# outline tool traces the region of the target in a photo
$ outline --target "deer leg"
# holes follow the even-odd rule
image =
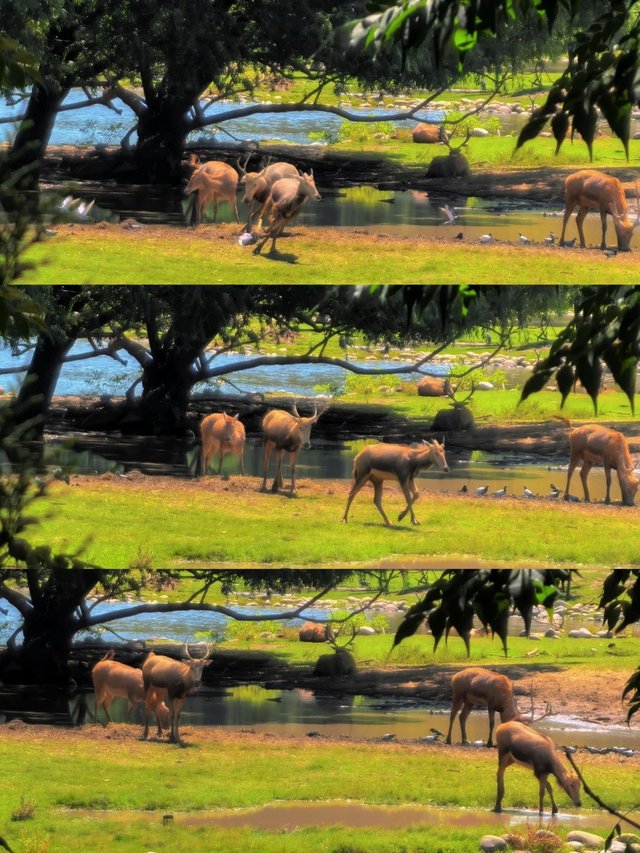
[[[261,491],[266,492],[267,490],[267,482],[268,470],[271,456],[274,446],[273,442],[267,441],[266,440],[264,450],[264,473]]]
[[[569,500],[569,494],[570,482],[574,471],[578,461],[578,457],[576,455],[572,454],[569,461],[566,486],[564,500],[567,501]]]
[[[245,476],[244,455],[244,448],[243,448],[240,455],[241,467],[241,472],[242,476]]]
[[[276,464],[276,470],[274,479],[272,485],[271,489],[272,493],[276,493],[281,488],[283,483],[282,474],[282,465],[284,450],[277,450],[276,453],[277,457]]]
[[[545,792],[548,792],[552,806],[552,815],[557,814],[558,810],[553,794],[553,790],[551,784],[549,783],[547,774],[538,775],[539,787],[539,814],[543,814],[543,804]]]
[[[213,220],[214,224],[216,222],[218,206],[218,199],[216,195],[214,195],[213,201],[214,207],[214,211]]]
[[[386,525],[390,527],[390,522],[388,517],[386,514],[382,505],[383,485],[383,481],[376,478],[370,478],[374,488],[374,503],[384,520]]]
[[[186,697],[174,698],[174,709],[172,733],[172,740],[182,747],[184,745],[180,738],[179,731],[179,720],[182,708]]]
[[[499,756],[499,765],[497,773],[497,792],[496,803],[494,809],[495,812],[500,813],[502,810],[502,801],[504,794],[504,775],[506,768],[514,762],[509,753],[506,753]]]
[[[469,742],[466,733],[466,722],[472,709],[472,704],[465,701],[460,715],[460,725],[461,731],[462,743],[465,744]]]
[[[145,691],[144,723],[143,738],[145,741],[148,737],[149,724],[150,702],[150,692],[148,688]]]
[[[295,470],[297,461],[298,451],[296,450],[291,453],[291,493],[296,494],[297,492],[295,478]]]
[[[602,235],[601,250],[605,250],[606,248],[607,213],[606,209],[600,209],[600,215],[602,227]]]
[[[590,502],[590,497],[588,489],[587,480],[588,475],[593,465],[591,461],[585,459],[581,468],[580,475],[583,487],[584,493],[584,499],[586,502]]]
[[[347,502],[344,514],[342,520],[343,523],[348,523],[348,515],[352,501],[358,493],[369,480],[368,476],[359,481],[356,479],[350,491]]]
[[[458,712],[461,708],[464,702],[464,699],[454,699],[452,709],[450,715],[449,727],[447,737],[445,742],[450,745],[452,741],[452,731],[455,718]]]
[[[413,478],[410,479],[409,486],[413,497],[411,502],[414,503],[419,497],[420,493],[416,486]],[[406,515],[409,510],[409,505],[399,514],[398,520],[401,521]]]
[[[489,722],[489,735],[488,740],[486,745],[488,749],[493,747],[493,734],[495,722],[495,708],[488,708]]]
[[[569,219],[575,207],[575,204],[570,205],[567,203],[564,214],[562,229],[559,242],[561,246],[564,243],[566,227]]]
[[[605,504],[610,504],[610,498],[611,476],[611,466],[605,463],[604,466],[606,485],[606,491]],[[618,474],[619,481],[620,479]]]
[[[401,484],[402,490],[407,501],[407,506],[403,512],[399,515],[398,520],[404,517],[408,510],[411,516],[411,523],[416,526],[420,524],[413,511],[413,496],[407,481]]]
[[[224,453],[222,445],[221,445],[219,449],[219,456],[218,475],[222,474],[221,473],[222,466]]]
[[[237,195],[234,199],[233,204],[236,222],[239,224],[240,221],[239,216],[237,204]]]
[[[578,213],[576,217],[576,223],[578,231],[580,238],[580,244],[582,248],[586,248],[586,244],[584,235],[583,224],[585,218],[589,208],[584,207],[580,207]]]

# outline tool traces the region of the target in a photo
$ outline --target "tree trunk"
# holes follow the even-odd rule
[[[11,148],[11,160],[14,171],[26,167],[25,174],[20,177],[17,188],[23,190],[38,190],[41,162],[44,157],[58,109],[68,92],[68,87],[55,93],[36,83],[32,90],[25,114]]]
[[[142,383],[143,390],[139,408],[148,433],[155,435],[170,435],[182,437],[192,428],[187,415],[189,397],[195,378],[192,366],[198,352],[195,356],[192,350],[169,348],[160,360],[156,358],[144,369]]]
[[[138,166],[152,182],[177,183],[181,177],[181,163],[186,137],[189,131],[189,125],[186,113],[190,106],[192,98],[179,98],[159,95],[139,118],[137,126],[138,141],[135,153]]]
[[[29,368],[21,385],[15,404],[15,420],[17,424],[28,425],[24,438],[28,441],[42,443],[46,415],[55,389],[59,374],[65,358],[74,343],[73,339],[58,341],[42,333],[38,339]],[[41,456],[42,446],[36,455]]]

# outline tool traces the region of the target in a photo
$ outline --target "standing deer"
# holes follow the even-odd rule
[[[184,657],[181,662],[168,657],[150,652],[143,664],[142,671],[145,693],[145,722],[143,740],[148,738],[150,698],[159,688],[167,692],[169,705],[169,716],[171,725],[170,736],[171,741],[183,746],[179,733],[179,718],[187,696],[191,695],[200,685],[204,668],[211,664],[209,646],[205,656],[199,660],[191,657],[186,642],[184,648]]]
[[[583,225],[587,212],[591,208],[599,209],[602,227],[602,236],[601,249],[606,250],[606,218],[608,213],[612,217],[617,237],[618,249],[622,251],[629,251],[634,228],[640,223],[640,198],[636,183],[636,195],[638,199],[638,209],[636,221],[632,222],[627,215],[628,208],[625,193],[621,182],[615,177],[590,169],[586,169],[569,176],[565,182],[565,207],[563,223],[560,239],[560,245],[564,245],[565,231],[569,218],[575,207],[579,207],[576,222],[582,248],[586,248]]]
[[[312,171],[308,174],[304,173],[297,177],[285,178],[278,180],[272,185],[270,194],[265,207],[265,212],[269,218],[268,224],[263,238],[253,250],[253,254],[259,254],[267,241],[271,238],[272,242],[269,254],[276,252],[276,241],[282,232],[286,224],[294,218],[309,199],[317,200],[321,198],[316,186]]]
[[[92,673],[95,695],[95,711],[94,715],[97,721],[98,708],[102,707],[105,713],[107,722],[113,722],[109,712],[110,705],[115,697],[127,698],[129,718],[134,706],[145,704],[145,694],[142,671],[121,663],[114,660],[115,654],[114,650],[109,650],[102,659],[94,666]],[[150,710],[155,714],[157,723],[157,733],[160,738],[164,728],[168,727],[169,710],[163,701],[166,691],[159,689],[150,693],[148,700]]]
[[[563,789],[577,807],[581,806],[579,778],[568,770],[561,760],[553,741],[547,737],[519,722],[512,721],[503,723],[497,728],[496,739],[498,748],[499,764],[497,775],[497,797],[494,811],[499,813],[502,809],[502,801],[504,794],[504,774],[507,767],[514,763],[518,763],[532,770],[539,783],[539,813],[543,814],[543,805],[545,790],[549,793],[552,805],[552,815],[557,814],[558,810],[548,778],[550,774],[554,775]]]
[[[353,499],[369,480],[374,486],[374,503],[382,516],[386,525],[390,527],[390,522],[382,506],[383,485],[385,480],[398,480],[407,502],[405,509],[397,516],[400,522],[409,512],[413,526],[419,524],[413,510],[413,503],[418,499],[419,495],[414,479],[420,469],[433,466],[445,472],[449,470],[445,455],[444,438],[441,445],[436,439],[431,443],[425,441],[417,448],[401,445],[381,443],[366,447],[358,453],[354,460],[353,470],[354,482],[349,495],[342,521],[347,524],[349,510]]]
[[[483,668],[471,667],[457,672],[452,678],[453,701],[446,743],[451,744],[452,731],[456,715],[460,710],[460,723],[462,743],[468,743],[466,732],[466,722],[473,705],[487,707],[489,718],[489,736],[486,746],[490,749],[493,745],[493,734],[496,710],[500,715],[501,723],[515,720],[519,722],[531,724],[547,716],[552,712],[549,703],[544,714],[534,719],[533,699],[529,716],[521,713],[518,709],[516,700],[513,694],[513,685],[509,678],[504,675]]]
[[[243,201],[249,206],[247,221],[245,228],[245,232],[251,232],[255,217],[255,225],[259,226],[271,193],[271,188],[276,181],[286,178],[299,178],[299,173],[296,167],[286,162],[276,162],[268,166],[258,173],[248,173],[238,160],[238,166],[241,172],[240,184],[244,184],[245,190]]]
[[[605,472],[606,486],[605,503],[610,503],[611,469],[615,469],[618,475],[623,505],[633,506],[640,481],[632,473],[635,467],[631,457],[626,439],[619,431],[599,425],[585,425],[571,429],[568,435],[570,450],[570,456],[564,500],[571,500],[569,489],[571,478],[578,463],[582,462],[580,474],[584,492],[584,500],[589,503],[590,499],[587,482],[588,475],[594,463],[603,464]],[[554,416],[570,427],[572,422],[560,416]]]
[[[325,409],[318,410],[317,403],[314,407],[314,413],[312,417],[305,418],[300,416],[294,402],[293,409],[294,415],[281,410],[272,410],[263,418],[262,427],[265,436],[264,457],[264,474],[261,490],[267,492],[267,477],[271,454],[275,449],[277,456],[276,470],[271,490],[274,494],[283,487],[282,466],[283,455],[287,451],[291,456],[291,493],[296,494],[295,470],[299,449],[310,449],[310,435],[313,424],[317,421]]]
[[[198,195],[194,213],[195,225],[203,221],[205,210],[213,201],[214,205],[214,212],[213,221],[216,221],[218,201],[226,201],[233,205],[236,221],[239,222],[236,196],[239,176],[233,167],[221,161],[211,161],[201,164],[197,155],[192,154],[190,164],[195,167],[192,175],[185,189],[185,196],[197,192]]]
[[[201,472],[203,476],[207,473],[211,459],[215,453],[219,453],[218,475],[220,475],[224,456],[228,452],[240,458],[242,475],[245,475],[244,462],[244,451],[246,436],[244,425],[238,420],[239,414],[233,417],[221,411],[205,417],[201,423],[201,433],[202,445]]]

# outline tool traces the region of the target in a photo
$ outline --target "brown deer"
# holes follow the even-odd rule
[[[299,629],[299,641],[304,642],[320,643],[335,640],[335,635],[330,624],[321,624],[309,622],[305,622]]]
[[[213,202],[214,206],[214,212],[213,221],[216,221],[218,201],[226,201],[233,205],[236,221],[239,222],[239,216],[237,206],[237,189],[239,177],[235,169],[231,166],[221,161],[211,161],[201,164],[197,155],[192,154],[190,163],[194,167],[194,171],[185,189],[185,196],[197,192],[197,200],[195,205],[194,216],[195,224],[203,222],[205,209]]]
[[[460,711],[460,723],[462,743],[468,743],[466,732],[466,722],[473,705],[487,707],[489,718],[489,736],[486,746],[490,749],[493,745],[493,734],[496,710],[500,715],[501,723],[515,720],[521,722],[531,724],[551,714],[551,707],[548,703],[546,710],[540,717],[534,719],[532,699],[530,716],[523,714],[519,711],[513,692],[513,684],[507,676],[483,668],[471,667],[457,672],[452,678],[453,701],[446,743],[451,745],[452,731],[456,715]]]
[[[145,704],[145,694],[142,671],[114,660],[115,654],[114,650],[109,650],[102,659],[93,667],[92,676],[95,694],[95,717],[97,722],[98,707],[102,707],[105,713],[107,722],[113,722],[109,712],[110,705],[115,697],[127,698],[129,717],[134,706]],[[162,699],[167,695],[165,690],[155,690],[149,696],[149,708],[156,716],[158,737],[162,737],[163,729],[168,727],[169,710]]]
[[[570,454],[565,495],[565,500],[570,500],[570,484],[573,473],[578,463],[582,463],[580,474],[584,492],[584,500],[589,503],[590,499],[587,482],[588,474],[595,463],[604,465],[606,484],[606,492],[605,503],[610,504],[611,468],[616,470],[620,487],[623,505],[633,506],[640,481],[632,473],[635,467],[630,454],[628,444],[622,433],[616,430],[599,425],[584,425],[571,429],[568,434]],[[571,423],[566,417],[554,416],[570,427]]]
[[[299,173],[296,167],[286,162],[276,162],[256,173],[248,173],[238,160],[238,166],[241,172],[240,183],[244,185],[245,189],[243,200],[249,207],[245,232],[251,232],[253,225],[259,226],[271,193],[271,188],[275,182],[284,178],[299,178]]]
[[[531,769],[539,782],[539,813],[543,814],[543,805],[545,790],[549,793],[552,806],[552,815],[557,814],[558,810],[548,778],[550,774],[554,775],[563,789],[577,807],[581,807],[580,788],[580,779],[568,770],[561,760],[554,743],[551,739],[517,721],[509,721],[501,724],[497,729],[496,734],[499,762],[497,777],[497,797],[494,811],[499,813],[502,809],[502,801],[504,794],[504,775],[506,768],[512,764],[517,763]]]
[[[201,423],[202,454],[201,461],[201,472],[203,476],[207,473],[211,459],[215,454],[219,454],[218,472],[220,476],[224,455],[230,453],[240,458],[242,475],[245,475],[244,462],[244,452],[246,437],[244,425],[238,420],[239,414],[233,417],[221,411],[205,417]]]
[[[275,449],[277,457],[276,470],[271,490],[274,494],[283,487],[282,466],[283,457],[285,452],[289,453],[291,457],[291,493],[296,494],[295,469],[299,450],[310,448],[310,435],[312,427],[326,409],[326,406],[319,411],[316,403],[313,416],[306,418],[300,416],[294,402],[293,409],[293,414],[280,410],[273,410],[267,413],[262,422],[262,427],[265,439],[264,452],[264,475],[261,490],[267,492],[267,477],[271,455]]]
[[[276,253],[276,241],[282,232],[287,223],[291,222],[309,199],[319,200],[321,197],[317,189],[313,175],[313,170],[308,174],[304,173],[297,177],[286,178],[278,180],[272,185],[270,194],[265,207],[265,212],[268,217],[268,224],[263,238],[259,241],[254,249],[252,254],[259,254],[268,240],[273,240],[269,253]]]
[[[629,251],[633,231],[640,221],[640,199],[636,183],[636,195],[638,199],[638,208],[636,221],[632,222],[627,215],[628,208],[625,193],[621,182],[615,177],[590,169],[584,169],[568,177],[565,182],[565,211],[559,245],[563,246],[567,223],[575,207],[579,207],[576,222],[582,248],[586,247],[583,226],[584,220],[589,209],[599,209],[602,227],[602,236],[601,249],[606,249],[606,218],[608,214],[612,217],[617,237],[618,249],[622,251]]]
[[[150,703],[151,694],[161,689],[167,692],[169,705],[169,716],[171,725],[170,736],[171,741],[183,746],[179,733],[179,718],[187,696],[191,695],[200,685],[204,668],[213,663],[209,657],[210,651],[208,645],[206,655],[200,659],[191,658],[186,642],[184,648],[184,657],[181,662],[169,657],[150,652],[143,664],[142,671],[145,693],[145,722],[143,740],[148,737]]]
[[[350,506],[354,498],[367,482],[371,482],[374,488],[374,503],[383,518],[386,525],[390,527],[390,522],[382,506],[383,485],[385,480],[398,480],[407,502],[405,509],[397,516],[400,522],[409,512],[413,526],[419,524],[413,510],[413,505],[420,495],[414,480],[420,469],[434,467],[445,472],[449,470],[446,460],[444,438],[441,445],[436,439],[431,443],[425,441],[417,448],[402,445],[381,443],[366,447],[355,456],[353,468],[354,483],[349,494],[342,522],[347,523]]]
[[[426,376],[417,384],[417,392],[419,396],[430,397],[453,396],[453,390],[449,379],[444,379],[432,376]]]

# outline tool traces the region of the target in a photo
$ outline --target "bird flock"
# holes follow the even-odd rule
[[[458,495],[467,495],[472,494],[477,497],[483,497],[487,496],[495,498],[502,498],[507,494],[508,486],[504,486],[491,493],[489,484],[477,487],[472,492],[467,485],[464,483],[458,491]],[[525,485],[523,487],[523,497],[527,499],[538,499],[542,498],[551,499],[558,499],[563,491],[551,482],[550,487],[550,493],[546,495],[540,495],[534,492]],[[581,502],[578,497],[567,493],[565,499],[571,502]]]

